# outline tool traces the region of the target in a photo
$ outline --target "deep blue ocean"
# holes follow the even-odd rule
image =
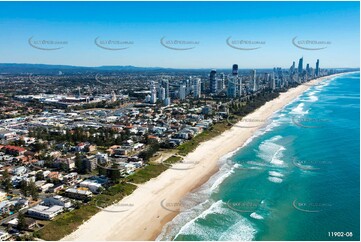
[[[330,78],[312,87],[284,108],[273,115],[267,126],[262,128],[244,147],[225,157],[220,161],[221,169],[205,184],[195,192],[188,195],[183,202],[187,208],[164,227],[163,232],[157,239],[179,240],[360,240],[360,130],[360,82],[359,73],[351,73],[335,78]]]

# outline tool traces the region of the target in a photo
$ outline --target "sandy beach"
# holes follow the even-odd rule
[[[157,177],[140,186],[129,196],[125,198],[117,204],[113,205],[98,213],[82,225],[74,232],[62,239],[71,241],[76,240],[88,241],[99,240],[154,240],[160,233],[164,225],[178,214],[181,199],[188,193],[197,188],[208,180],[218,169],[218,162],[221,157],[235,150],[243,145],[261,126],[261,125],[277,111],[282,108],[296,98],[310,87],[325,78],[330,78],[330,76],[313,80],[305,85],[300,85],[283,93],[277,98],[267,103],[243,119],[247,121],[239,121],[239,127],[235,126],[216,137],[199,145],[196,150],[187,155],[184,159],[184,164],[175,164],[172,169],[167,170]],[[257,120],[257,125],[255,125],[255,120]]]

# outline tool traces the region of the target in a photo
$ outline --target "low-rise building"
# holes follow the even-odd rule
[[[54,187],[54,184],[52,183],[47,183],[43,185],[38,189],[42,192],[47,192],[51,189],[50,188]]]
[[[120,148],[114,149],[114,153],[116,156],[119,155],[127,155],[131,152],[131,148],[129,147],[124,147]]]
[[[11,172],[15,175],[18,176],[24,175],[27,171],[28,171],[26,167],[25,166],[21,166],[16,168]]]
[[[92,198],[92,192],[91,192],[87,189],[80,189],[70,188],[66,190],[64,195],[70,198],[81,200],[88,200]]]
[[[62,174],[59,172],[53,171],[55,172],[50,172],[46,177],[50,179],[50,180],[54,180],[58,179],[58,180],[62,179]]]
[[[0,140],[3,140],[5,144],[8,141],[12,140],[16,138],[16,132],[11,131],[3,129],[1,130],[0,131]]]
[[[0,202],[0,215],[9,214],[10,212],[10,208],[12,204],[7,200]]]
[[[89,189],[91,192],[96,194],[99,193],[101,188],[102,188],[101,183],[100,185],[97,181],[93,180],[86,180],[82,181],[79,185],[80,187],[84,187]]]
[[[42,205],[47,206],[52,206],[56,205],[61,206],[65,208],[70,208],[72,205],[70,199],[59,195],[55,195],[55,196],[45,198],[42,203]]]
[[[74,185],[76,182],[78,177],[78,173],[76,172],[72,172],[68,174],[63,176],[63,182],[68,185]]]
[[[46,220],[51,220],[56,216],[62,212],[63,212],[63,208],[62,206],[56,205],[50,207],[42,205],[37,205],[33,207],[29,209],[28,208],[27,214],[28,216],[39,219]]]
[[[34,228],[37,224],[37,221],[35,219],[26,217],[24,220],[25,220],[25,228],[26,230],[30,230]],[[18,218],[14,218],[9,221],[4,223],[6,225],[9,227],[17,227],[18,225]]]
[[[7,193],[2,191],[0,191],[0,202],[1,202],[7,199]]]
[[[55,159],[53,164],[54,164],[55,167],[60,168],[64,168],[64,167],[68,169],[74,169],[75,167],[75,156],[73,157],[60,157]]]
[[[10,239],[11,237],[11,236],[8,232],[1,230],[0,231],[0,241],[5,241]]]
[[[54,186],[49,188],[48,192],[52,193],[56,193],[56,194],[60,192],[61,190],[65,188],[65,185],[63,184],[56,184],[58,185],[54,185]]]
[[[26,149],[22,147],[9,145],[3,146],[1,150],[5,152],[7,154],[13,155],[16,156],[23,155],[25,153]]]
[[[23,208],[27,208],[29,205],[29,200],[26,198],[14,198],[16,199],[12,199],[11,202],[16,208],[16,206],[21,209]]]

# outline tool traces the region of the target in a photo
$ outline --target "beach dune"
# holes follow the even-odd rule
[[[99,240],[154,240],[161,232],[164,225],[175,217],[179,211],[181,199],[188,193],[197,188],[208,180],[218,169],[218,162],[221,157],[235,150],[243,145],[257,130],[261,125],[277,111],[282,108],[296,98],[305,91],[312,85],[331,76],[317,79],[308,83],[309,85],[300,85],[285,92],[281,93],[279,97],[267,103],[244,118],[242,122],[214,138],[199,145],[196,150],[188,154],[184,160],[185,164],[175,164],[173,169],[168,169],[160,175],[144,184],[140,185],[132,194],[126,197],[116,205],[113,205],[95,215],[89,220],[82,225],[74,232],[62,239],[71,241],[76,240],[88,241]],[[258,120],[256,126],[254,120]]]

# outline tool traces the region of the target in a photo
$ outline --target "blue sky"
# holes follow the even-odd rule
[[[0,63],[34,63],[90,66],[113,65],[156,66],[178,68],[228,68],[235,62],[242,68],[267,68],[276,66],[288,67],[302,56],[305,62],[314,66],[318,57],[322,67],[359,67],[360,37],[359,2],[0,2]],[[66,41],[60,50],[47,51],[34,48],[27,42],[31,36],[35,40]],[[101,40],[129,41],[133,43],[126,49],[117,51],[100,48],[93,42],[97,36]],[[180,51],[166,48],[159,42],[163,36],[167,40],[193,41],[197,44],[176,45],[176,47],[194,47],[193,49]],[[241,50],[229,47],[226,43],[228,36],[233,40],[259,41],[263,44],[237,46],[239,47],[261,47],[254,50]],[[307,50],[296,47],[291,41],[295,37],[299,40],[308,40],[327,41],[327,44],[312,45],[311,48],[326,47],[320,50]],[[120,45],[111,45],[112,48]]]

